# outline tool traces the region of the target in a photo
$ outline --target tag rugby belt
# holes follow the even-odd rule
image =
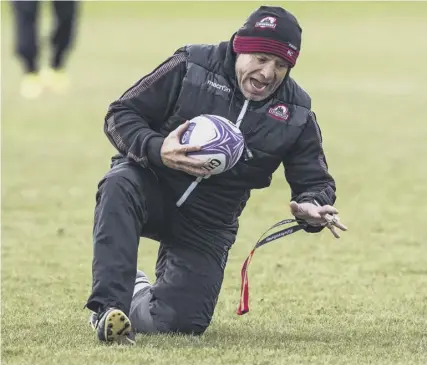
[[[243,264],[241,271],[241,286],[240,303],[237,312],[238,315],[242,315],[249,312],[249,291],[248,272],[248,268],[256,249],[268,243],[280,238],[287,236],[300,230],[306,227],[307,223],[297,224],[288,228],[285,228],[277,232],[271,234],[261,240],[264,235],[274,228],[291,223],[296,222],[296,219],[287,219],[279,222],[275,224],[266,231],[262,235],[256,244]]]

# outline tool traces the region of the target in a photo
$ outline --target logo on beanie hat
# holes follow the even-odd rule
[[[260,20],[261,21],[256,22],[255,27],[258,28],[268,28],[272,29],[276,28],[276,19],[277,18],[273,17],[268,16],[270,17],[265,17]]]

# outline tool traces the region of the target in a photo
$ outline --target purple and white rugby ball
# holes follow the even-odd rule
[[[189,128],[182,134],[180,144],[201,145],[201,151],[187,153],[189,156],[208,162],[208,170],[211,175],[219,174],[232,168],[238,161],[243,153],[244,145],[244,138],[240,130],[231,122],[225,118],[215,115],[200,115],[190,120]]]

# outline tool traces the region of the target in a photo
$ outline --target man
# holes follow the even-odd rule
[[[55,26],[52,31],[50,43],[51,43],[51,55],[49,67],[40,71],[39,61],[40,49],[38,37],[40,1],[12,1],[15,16],[16,36],[16,52],[18,56],[22,60],[24,71],[24,76],[21,83],[20,92],[24,98],[33,99],[40,96],[45,86],[55,92],[62,93],[66,91],[69,82],[65,70],[65,58],[72,45],[75,31],[78,1],[52,1],[51,3],[53,8],[55,21]]]
[[[125,343],[134,343],[134,332],[149,333],[176,332],[200,335],[208,327],[219,295],[228,253],[235,240],[238,228],[238,218],[249,198],[250,190],[269,186],[273,172],[283,163],[287,180],[292,190],[291,213],[308,223],[307,232],[319,232],[326,225],[337,235],[334,225],[345,230],[334,215],[338,212],[331,206],[335,200],[335,182],[328,172],[322,148],[321,135],[314,113],[310,109],[310,98],[288,75],[295,65],[301,45],[301,29],[293,15],[281,8],[262,6],[250,15],[247,21],[229,41],[214,45],[193,45],[182,48],[151,73],[140,80],[111,105],[105,119],[105,132],[120,154],[113,159],[112,168],[100,182],[96,200],[94,232],[93,289],[86,306],[94,312],[91,321],[101,341]],[[202,162],[186,156],[186,152],[198,150],[199,146],[181,146],[178,140],[188,125],[186,121],[201,114],[217,114],[234,122],[242,120],[241,127],[247,146],[245,155],[232,170],[203,180],[180,208],[175,204],[196,176],[205,176],[207,172]],[[160,240],[155,282],[152,286],[142,271],[137,271],[137,255],[140,236]]]

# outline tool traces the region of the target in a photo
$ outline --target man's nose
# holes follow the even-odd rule
[[[270,62],[267,62],[267,63],[263,65],[263,67],[261,71],[261,75],[265,78],[265,81],[271,81],[274,77],[275,70],[275,66],[274,63]]]

